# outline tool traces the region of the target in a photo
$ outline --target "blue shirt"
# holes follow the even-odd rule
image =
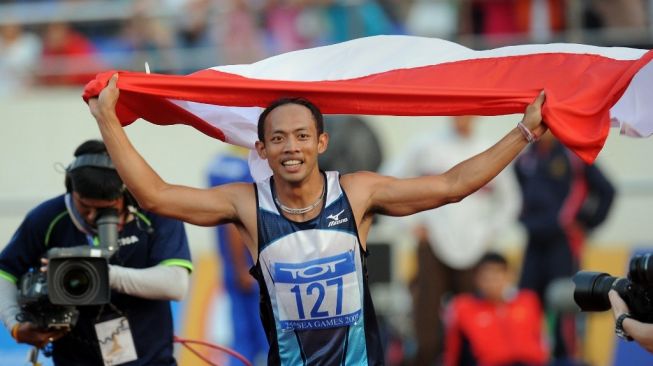
[[[531,238],[538,238],[544,244],[551,240],[551,237],[558,237],[563,234],[571,221],[577,221],[588,229],[594,228],[604,221],[607,216],[615,195],[615,189],[596,164],[590,165],[584,163],[561,143],[555,141],[549,150],[539,148],[540,142],[534,144],[519,157],[514,166],[522,194],[523,206],[520,218]]]
[[[70,247],[89,244],[94,241],[75,226],[69,215],[62,195],[44,202],[30,211],[0,255],[0,278],[14,282],[31,268],[38,268],[42,257],[52,247]],[[132,268],[146,268],[161,264],[179,266],[192,270],[189,247],[183,224],[179,221],[163,217],[147,212],[138,212],[133,220],[124,225],[118,236],[119,249],[110,259],[111,264]],[[112,291],[110,303],[128,318],[137,354],[138,360],[123,365],[176,365],[173,355],[173,330],[172,315],[169,301],[144,299]],[[101,310],[101,306],[79,306],[80,315],[78,322],[69,334],[54,343],[53,356],[55,364],[68,365],[103,365],[94,327]],[[101,315],[106,316],[117,315],[106,305]]]
[[[250,174],[247,160],[236,156],[218,155],[211,163],[209,170],[209,182],[210,186],[217,186],[237,182],[252,182],[253,180]],[[241,293],[242,291],[239,287],[237,277],[232,251],[230,248],[226,225],[217,225],[218,248],[219,252],[222,257],[223,277],[223,281],[226,288],[230,293]],[[250,255],[245,255],[245,260],[249,267],[254,265]],[[254,288],[251,292],[258,292],[258,288]]]

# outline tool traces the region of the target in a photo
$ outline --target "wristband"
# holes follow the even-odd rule
[[[530,143],[537,141],[537,139],[535,135],[523,124],[523,121],[519,121],[517,125],[518,128],[526,140]]]
[[[615,332],[618,337],[623,339],[627,341],[633,341],[633,338],[627,334],[623,327],[623,322],[626,318],[630,318],[632,319],[631,315],[628,313],[623,313],[616,319],[615,326]]]
[[[20,323],[16,323],[12,328],[11,330],[11,334],[12,338],[18,342],[18,329],[20,325]]]

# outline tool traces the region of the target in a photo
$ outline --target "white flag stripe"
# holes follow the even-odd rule
[[[613,127],[619,127],[622,134],[634,137],[647,137],[653,135],[653,95],[652,91],[653,83],[653,63],[648,63],[634,76],[626,90],[618,102],[611,108],[610,113]]]
[[[564,43],[510,46],[482,51],[476,51],[449,41],[432,38],[393,35],[368,37],[332,45],[290,52],[259,61],[252,64],[219,66],[211,69],[252,78],[269,80],[308,81],[343,80],[352,79],[403,68],[414,68],[467,60],[552,53],[589,54],[619,60],[637,60],[648,50],[619,47],[600,47],[588,45]],[[345,67],[333,67],[343,63]]]

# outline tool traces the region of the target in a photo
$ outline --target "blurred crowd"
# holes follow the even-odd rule
[[[132,1],[74,0],[0,0],[0,95],[12,93],[33,85],[82,85],[100,70],[113,69],[144,71],[144,61],[148,62],[153,72],[182,74],[217,65],[252,62],[274,54],[380,34],[408,34],[449,39],[474,48],[489,48],[508,44],[558,41],[648,47],[650,36],[651,0],[281,0],[136,0]]]

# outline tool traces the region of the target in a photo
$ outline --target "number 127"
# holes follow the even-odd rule
[[[319,282],[314,282],[307,286],[306,291],[306,295],[312,295],[315,290],[317,290],[317,299],[311,310],[310,314],[312,318],[316,318],[329,316],[328,311],[320,311],[320,308],[325,298],[326,292],[325,286],[324,286]],[[326,281],[326,286],[337,286],[336,311],[336,315],[340,315],[342,311],[342,302],[343,282],[341,277],[337,277]],[[299,318],[305,320],[305,316],[302,298],[301,290],[299,285],[296,285],[291,288],[291,292],[295,294]]]

